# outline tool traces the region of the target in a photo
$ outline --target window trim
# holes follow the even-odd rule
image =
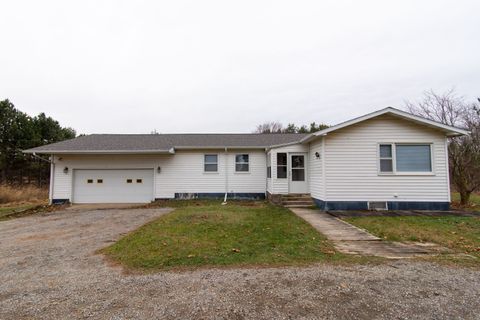
[[[236,153],[234,159],[234,170],[235,174],[249,174],[250,172],[250,154],[248,153]],[[248,159],[248,161],[247,163],[241,162],[237,162],[237,156],[239,155],[247,155]],[[247,164],[248,166],[248,170],[246,171],[237,171],[237,164]]]
[[[207,154],[203,154],[203,173],[208,174],[218,174],[219,172],[219,155],[214,153],[205,153]],[[218,168],[214,171],[206,171],[204,166],[208,164],[215,164],[217,167]],[[216,156],[216,162],[207,162],[206,160],[206,156]]]
[[[434,163],[435,165],[434,156],[434,142],[378,142],[377,145],[377,172],[379,176],[435,176],[435,168]],[[419,172],[415,171],[411,172],[403,171],[397,171],[396,158],[396,145],[430,145],[430,151],[431,171]],[[380,145],[392,145],[392,172],[384,172],[380,171]]]
[[[288,179],[289,177],[288,171],[289,171],[288,167],[289,163],[289,153],[287,152],[276,152],[276,179]],[[279,165],[278,162],[278,155],[280,154],[285,154],[286,156],[286,164],[284,165]],[[285,170],[286,174],[285,177],[279,177],[278,174],[278,167],[284,167],[287,169]]]
[[[377,159],[378,159],[377,163],[378,169],[378,173],[382,175],[391,175],[395,174],[396,170],[396,155],[395,144],[393,143],[379,143],[377,147]],[[392,171],[381,171],[381,160],[391,160],[392,162]],[[384,145],[389,145],[391,148],[391,157],[381,157],[381,153],[380,148]]]

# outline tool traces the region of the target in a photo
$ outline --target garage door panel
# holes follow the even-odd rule
[[[153,200],[153,169],[134,169],[112,170],[90,170],[76,169],[74,173],[73,198],[73,203],[146,203]]]

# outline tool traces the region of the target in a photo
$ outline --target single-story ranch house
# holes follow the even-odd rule
[[[94,134],[31,149],[24,152],[50,155],[51,167],[50,199],[52,203],[70,202],[75,203],[146,203],[158,199],[214,197],[243,198],[269,198],[275,200],[283,195],[294,194],[308,194],[321,209],[337,210],[382,208],[389,209],[425,209],[448,210],[450,201],[450,190],[447,145],[447,137],[469,134],[467,131],[432,121],[389,107],[311,134]]]

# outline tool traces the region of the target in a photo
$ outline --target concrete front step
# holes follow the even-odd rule
[[[312,198],[310,197],[287,197],[289,198],[284,197],[283,196],[282,201],[312,201]]]
[[[309,204],[313,205],[314,203],[311,199],[309,200],[284,200],[283,199],[282,204],[286,205],[291,204]]]
[[[313,203],[311,204],[291,204],[283,205],[284,207],[289,208],[312,208],[313,204]]]
[[[311,201],[293,201],[289,202],[282,202],[282,206],[314,206],[315,204]]]

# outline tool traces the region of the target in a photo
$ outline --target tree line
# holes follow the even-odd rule
[[[49,177],[49,163],[28,154],[23,154],[22,150],[77,137],[74,129],[61,126],[57,121],[41,112],[39,115],[32,117],[16,108],[13,103],[7,99],[0,102],[0,183],[19,184],[27,184],[48,185]]]
[[[316,122],[312,122],[309,126],[305,125],[297,126],[293,123],[289,123],[285,128],[282,123],[273,121],[274,122],[266,122],[262,124],[258,125],[254,131],[254,133],[311,133],[319,131],[325,129],[329,127],[328,125],[322,123],[318,124]]]

